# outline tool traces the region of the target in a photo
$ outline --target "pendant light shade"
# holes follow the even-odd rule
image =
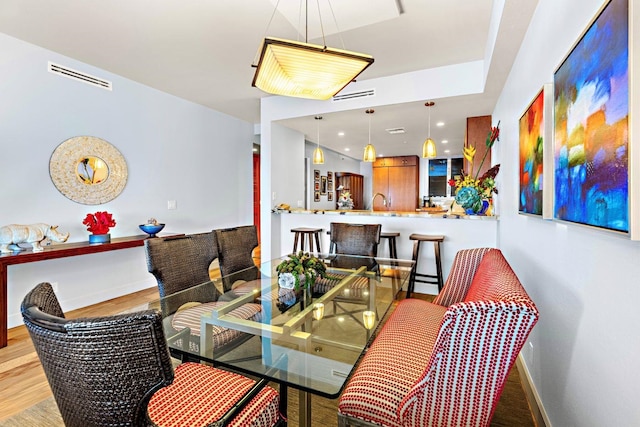
[[[267,37],[262,43],[260,55],[252,85],[268,93],[279,95],[320,100],[327,100],[340,91],[375,61],[372,56],[318,45],[282,39]]]
[[[321,148],[320,147],[320,120],[322,120],[322,116],[316,116],[315,119],[318,123],[317,128],[317,146],[314,150],[313,155],[313,164],[324,164],[324,154]]]
[[[369,132],[368,145],[364,148],[363,161],[368,162],[374,162],[376,159],[376,152],[374,147],[371,143],[371,115],[376,111],[372,109],[368,109],[365,113],[369,115]]]
[[[437,155],[436,146],[434,141],[431,137],[430,133],[431,123],[431,107],[436,104],[433,102],[426,102],[425,105],[429,109],[428,132],[428,136],[423,144],[422,155],[423,158],[435,158]]]
[[[422,155],[423,158],[435,158],[437,154],[434,140],[430,138],[427,138],[423,144],[423,148]]]

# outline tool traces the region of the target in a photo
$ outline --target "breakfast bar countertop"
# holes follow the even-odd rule
[[[395,217],[425,218],[454,219],[487,220],[494,221],[499,219],[499,216],[473,215],[451,213],[447,211],[442,211],[427,209],[418,209],[415,211],[381,211],[359,210],[324,210],[320,209],[316,210],[298,209],[276,209],[271,212],[278,214],[304,214],[327,215],[360,216]]]

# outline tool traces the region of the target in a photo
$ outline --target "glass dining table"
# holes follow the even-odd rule
[[[286,416],[287,388],[299,390],[299,426],[311,426],[311,404],[310,393],[329,398],[338,398],[355,366],[374,337],[402,287],[408,282],[414,261],[342,255],[317,255],[327,266],[326,277],[316,279],[312,287],[301,290],[280,287],[276,268],[287,256],[265,262],[251,269],[234,273],[233,277],[225,277],[212,280],[162,298],[157,302],[164,313],[173,313],[164,318],[165,332],[171,353],[184,361],[189,360],[205,361],[217,366],[277,383],[280,389],[282,414]],[[199,310],[190,327],[175,321],[178,315],[174,313],[176,307],[190,308],[213,302],[210,310]],[[232,332],[234,338],[220,346],[220,332]],[[251,317],[241,315],[247,306],[260,313]],[[231,284],[231,289],[224,292],[223,283]]]

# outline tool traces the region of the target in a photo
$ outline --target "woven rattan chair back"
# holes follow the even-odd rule
[[[225,229],[219,229],[215,230],[218,247],[220,271],[223,278],[223,284],[225,291],[231,290],[232,284],[238,280],[250,281],[260,277],[260,273],[254,262],[252,255],[253,250],[258,246],[257,228],[252,224],[251,226],[243,226]]]
[[[165,317],[171,315],[183,304],[190,302],[209,302],[218,300],[218,295],[215,286],[198,287],[185,292],[185,290],[210,280],[209,270],[211,264],[218,256],[216,237],[214,232],[146,239],[145,243],[148,271],[154,275],[157,281],[160,297],[164,297],[181,292],[168,300],[162,299],[162,312]]]
[[[330,226],[331,245],[334,249],[336,254],[340,254],[366,256],[376,257],[380,240],[381,224],[360,224],[338,223],[331,223]]]
[[[69,427],[104,426],[146,426],[146,407],[151,396],[156,390],[173,382],[173,372],[169,354],[163,333],[161,315],[153,310],[107,317],[65,319],[50,283],[41,283],[25,296],[21,306],[22,315],[44,370],[65,425]]]

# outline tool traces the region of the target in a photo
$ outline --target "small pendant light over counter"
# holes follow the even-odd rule
[[[436,149],[435,143],[430,134],[431,124],[431,107],[436,104],[431,101],[425,103],[425,106],[429,109],[428,130],[428,137],[425,141],[423,145],[422,156],[424,158],[435,158],[437,154]]]
[[[321,148],[320,147],[320,120],[322,120],[322,116],[316,116],[315,119],[317,122],[317,146],[314,150],[313,155],[313,164],[324,164],[324,154]]]
[[[376,152],[374,147],[371,143],[371,116],[375,110],[371,109],[367,109],[365,114],[369,115],[369,131],[368,144],[364,150],[363,161],[368,162],[374,162],[376,159]]]

